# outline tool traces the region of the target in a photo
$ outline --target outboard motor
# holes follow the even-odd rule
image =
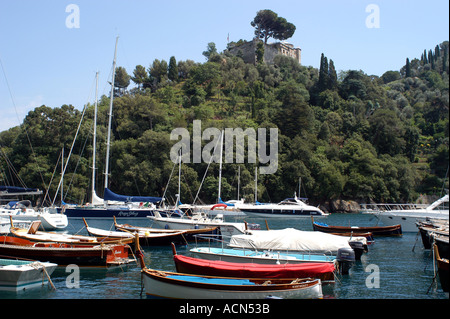
[[[339,272],[339,273],[343,275],[347,275],[352,266],[354,265],[355,261],[355,253],[353,249],[349,248],[341,248],[337,250],[337,255],[336,259],[338,264]]]
[[[357,240],[350,240],[349,243],[350,247],[354,250],[355,254],[355,260],[361,260],[361,257],[363,253],[368,251],[368,249],[367,244],[361,241]]]

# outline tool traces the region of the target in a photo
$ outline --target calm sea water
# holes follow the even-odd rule
[[[339,281],[332,285],[324,285],[323,290],[326,299],[448,299],[448,295],[442,291],[438,278],[433,282],[435,274],[433,267],[433,260],[429,250],[424,250],[420,237],[415,233],[406,233],[401,237],[394,237],[376,238],[375,242],[350,271],[350,275],[340,276]],[[60,267],[52,274],[52,281],[57,290],[52,290],[45,286],[15,293],[7,292],[0,292],[0,299],[138,299],[145,298],[145,292],[141,286],[140,267],[134,264],[128,267],[112,269],[80,269],[79,289],[70,287],[73,281],[66,282],[71,272],[66,272],[66,268]],[[146,264],[151,268],[172,271],[176,271],[172,258],[172,250],[168,247],[144,247]],[[373,226],[378,221],[370,215],[358,214],[333,214],[319,220],[332,225]],[[300,219],[274,219],[268,219],[270,229],[279,229],[291,227],[303,230],[312,230],[310,218]],[[83,222],[79,220],[70,220],[67,231],[73,233],[86,234]],[[89,226],[112,230],[112,220],[88,220]],[[150,221],[144,220],[121,220],[120,222],[136,225],[150,226]],[[247,221],[261,224],[264,230],[265,224],[264,219],[246,217]],[[189,249],[195,246],[183,246],[177,248],[179,254],[189,254]]]

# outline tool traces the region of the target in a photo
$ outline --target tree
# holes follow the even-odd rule
[[[168,72],[168,79],[174,82],[178,80],[178,68],[176,60],[174,56],[172,56],[169,61]]]
[[[131,79],[134,83],[138,85],[138,89],[140,89],[147,79],[148,75],[144,66],[140,65],[137,65],[135,68],[134,72],[133,70],[133,77],[131,77]]]
[[[209,42],[211,43],[208,43],[206,51],[203,51],[203,56],[205,56],[206,60],[209,61],[211,57],[217,54],[217,51],[216,46],[214,42]]]
[[[329,64],[328,77],[329,75],[329,89],[334,90],[335,90],[338,88],[338,84],[337,75],[333,60],[330,59]]]
[[[326,90],[328,87],[328,63],[327,56],[326,58],[322,52],[321,57],[319,73],[319,77],[318,86],[319,92]]]
[[[117,89],[118,87],[118,92],[119,96],[122,96],[125,92],[130,83],[130,78],[131,78],[126,71],[126,69],[122,67],[118,67],[116,70],[115,77],[115,81],[114,85]]]
[[[279,17],[275,12],[266,9],[258,11],[254,19],[251,23],[252,26],[256,28],[255,32],[255,36],[260,39],[264,39],[264,43],[267,44],[267,40],[271,37],[275,39],[281,40],[285,40],[293,36],[295,32],[296,28],[293,24],[288,22],[285,18]]]
[[[408,57],[406,60],[405,76],[406,78],[411,77],[411,67],[410,62]]]

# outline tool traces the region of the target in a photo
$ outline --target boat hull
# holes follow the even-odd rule
[[[268,218],[278,217],[279,218],[302,218],[314,216],[315,217],[322,217],[327,216],[314,210],[298,210],[286,209],[282,210],[268,209],[260,209],[244,208],[240,208],[240,210],[249,216]]]
[[[179,255],[174,255],[174,261],[176,266],[177,272],[191,274],[227,277],[254,278],[312,278],[321,279],[322,282],[334,281],[334,274],[335,268],[333,263],[314,263],[292,264],[276,264],[268,265],[252,263],[233,263],[221,261],[214,261],[206,260]]]
[[[425,221],[426,217],[419,216],[415,215],[410,215],[405,214],[399,215],[388,212],[379,213],[375,214],[375,215],[383,224],[388,226],[391,225],[395,225],[400,224],[403,232],[413,232],[417,233],[418,229],[416,223],[421,221]]]
[[[241,249],[216,248],[204,247],[190,249],[190,252],[202,259],[211,260],[217,260],[235,263],[245,263],[268,264],[282,264],[287,263],[291,264],[308,263],[314,262],[315,263],[334,263],[336,259],[336,256],[324,255],[302,254],[286,254],[273,252],[271,253],[260,252],[260,253],[254,251]]]
[[[358,235],[363,234],[370,233],[374,236],[402,236],[402,228],[400,224],[395,225],[391,226],[359,227],[330,226],[320,223],[313,222],[313,230],[336,234],[337,233],[353,233],[353,235]]]
[[[292,298],[312,299],[323,298],[321,280],[288,280],[280,281],[262,279],[262,280],[253,279],[231,278],[201,276],[197,276],[175,273],[155,271],[148,269],[143,269],[142,272],[144,285],[146,292],[148,298],[198,299],[263,299],[269,297]]]
[[[58,264],[60,266],[65,266],[71,264],[75,264],[79,266],[96,266],[105,267],[128,263],[132,261],[129,257],[129,245],[96,245],[92,246],[63,244],[57,243],[35,243],[19,238],[7,236],[0,236],[0,255],[42,261],[46,261]]]
[[[130,209],[126,207],[108,208],[83,207],[79,207],[73,208],[69,207],[64,209],[59,209],[70,219],[80,219],[84,218],[93,219],[118,218],[130,218],[143,219],[148,217],[146,216],[153,216],[154,209]]]
[[[16,291],[28,289],[40,286],[48,283],[47,275],[50,276],[58,265],[54,263],[25,261],[10,260],[0,259],[0,291]]]
[[[153,227],[157,228],[178,230],[193,229],[202,229],[216,227],[219,229],[221,235],[227,236],[231,237],[231,236],[245,233],[245,229],[243,227],[241,228],[231,224],[225,223],[215,223],[203,222],[199,221],[180,218],[177,220],[174,218],[168,218],[162,217],[158,218],[152,217],[147,217],[153,221]]]

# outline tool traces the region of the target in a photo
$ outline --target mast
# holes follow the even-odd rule
[[[180,147],[179,154],[179,166],[178,183],[178,188],[177,201],[175,207],[177,208],[180,201],[181,195],[181,167],[182,151]]]
[[[221,134],[220,151],[220,156],[219,173],[219,177],[218,194],[218,198],[217,202],[219,203],[221,199],[221,184],[222,168],[222,164],[223,146],[223,139],[224,131],[222,131]]]
[[[237,186],[238,184],[237,189],[237,200],[241,199],[240,198],[240,166],[238,166],[238,179]]]
[[[93,138],[93,148],[92,169],[92,179],[91,183],[92,183],[91,197],[91,201],[92,205],[94,203],[95,193],[95,182],[96,172],[95,174],[96,166],[96,133],[97,119],[98,99],[98,73],[100,72],[96,72],[96,87],[95,102],[94,117]]]
[[[257,201],[257,166],[255,166],[255,195],[254,193],[255,199],[255,204]]]
[[[114,56],[113,65],[112,75],[111,92],[110,100],[109,115],[108,131],[107,138],[107,149],[106,153],[105,172],[105,180],[104,184],[105,189],[108,188],[109,165],[110,145],[111,134],[112,118],[112,113],[114,94],[115,68],[116,70],[116,61],[117,45],[119,36],[118,38],[117,36],[116,40]]]

